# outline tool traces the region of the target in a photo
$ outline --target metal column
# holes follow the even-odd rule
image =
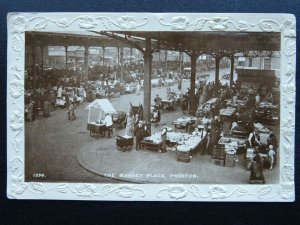
[[[84,63],[85,73],[86,81],[88,81],[89,74],[88,76],[89,70],[89,47],[90,46],[86,45],[83,47],[85,48],[84,55]]]
[[[168,52],[169,51],[165,50],[165,74],[167,74],[167,57],[168,59],[167,55],[168,57]]]
[[[130,49],[130,67],[132,63],[132,61],[133,49],[131,47]]]
[[[102,54],[102,64],[104,67],[105,63],[105,47],[102,47],[102,51],[103,49]]]
[[[196,71],[196,67],[197,55],[192,53],[190,56],[191,60],[191,76],[190,80],[191,80],[190,86],[189,107],[190,105],[189,112],[192,115],[194,115],[196,111],[195,96],[195,85]]]
[[[230,86],[231,86],[233,82],[234,70],[234,55],[233,53],[230,57],[231,64],[230,67]]]
[[[41,68],[42,72],[41,70],[42,74],[44,71],[44,62],[43,64],[44,56],[44,50],[43,52],[44,46],[39,47],[41,48]]]
[[[219,69],[220,57],[218,56],[216,56],[215,59],[216,64],[215,69],[215,87],[217,87],[218,89],[219,81]]]
[[[144,120],[148,123],[150,123],[151,113],[151,80],[152,64],[152,60],[151,43],[151,39],[147,37],[145,42],[146,42],[145,50],[144,55]]]
[[[35,96],[36,93],[37,84],[36,80],[37,78],[36,69],[36,50],[37,48],[34,43],[32,46],[32,69],[31,73],[32,71],[33,81],[33,92]]]
[[[68,46],[64,46],[65,48],[65,69],[69,68],[68,67],[67,63],[68,65],[68,53],[67,55],[68,51]]]
[[[124,72],[123,67],[123,63],[124,59],[123,61],[124,55],[124,50],[122,46],[120,49],[120,69],[121,81],[123,81]]]

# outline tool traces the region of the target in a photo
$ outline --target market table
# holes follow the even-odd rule
[[[173,124],[175,127],[176,128],[186,128],[187,124],[194,124],[196,121],[196,117],[184,116],[182,117],[181,117],[177,119],[173,122]]]
[[[175,101],[173,100],[164,99],[162,100],[161,101],[162,109],[173,110],[175,109]]]
[[[150,141],[145,140],[141,141],[141,148],[144,149],[151,150],[159,152],[160,151],[162,142],[157,143]]]
[[[246,144],[247,140],[245,139],[240,138],[226,137],[221,137],[219,141],[218,140],[218,144],[226,146],[231,146],[235,148],[236,149],[236,153],[239,154],[245,153],[246,149]]]
[[[224,109],[220,109],[220,116],[229,117],[233,116],[236,110],[237,109],[230,107],[228,107]]]
[[[224,136],[229,136],[230,134],[230,130],[233,116],[236,111],[236,109],[234,108],[228,107],[225,109],[220,109],[220,116],[223,121],[223,132]]]

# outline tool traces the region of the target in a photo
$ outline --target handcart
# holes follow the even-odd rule
[[[88,119],[87,130],[91,131],[90,132],[90,136],[93,137],[97,135],[101,137],[104,137],[106,132],[108,128],[107,128],[105,123],[103,120],[106,114],[108,114],[112,115],[117,113],[116,111],[108,99],[96,99],[85,108],[89,110]]]
[[[133,141],[133,137],[131,136],[126,136],[128,135],[122,136],[117,135],[116,140],[117,149],[122,151],[125,152],[123,151],[128,151],[132,149],[134,143]]]
[[[103,137],[105,136],[105,132],[107,131],[106,125],[105,124],[89,123],[87,125],[87,130],[91,131],[90,132],[90,136],[93,137],[97,135],[101,136],[99,137]]]

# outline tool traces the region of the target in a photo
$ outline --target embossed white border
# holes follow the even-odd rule
[[[296,33],[295,16],[288,14],[222,14],[168,13],[164,14],[158,13],[9,13],[7,17],[8,30],[7,53],[7,137],[7,197],[14,199],[49,199],[94,200],[169,201],[255,201],[287,202],[295,201],[294,176],[295,98]],[[25,31],[41,31],[58,32],[87,30],[85,29],[105,30],[171,31],[214,31],[281,32],[281,90],[280,153],[281,157],[280,168],[280,184],[252,185],[243,184],[237,185],[167,184],[113,184],[79,183],[40,183],[24,182],[24,83]]]

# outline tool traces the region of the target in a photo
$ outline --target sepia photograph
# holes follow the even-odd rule
[[[294,96],[295,50],[293,17],[286,19],[282,16],[266,19],[270,15],[260,14],[252,23],[250,15],[239,14],[231,17],[194,14],[189,18],[185,15],[160,14],[160,18],[149,13],[150,19],[143,15],[112,15],[120,20],[110,19],[109,15],[83,15],[63,14],[60,19],[55,19],[55,14],[15,16],[12,24],[23,27],[21,38],[12,31],[12,51],[20,50],[14,60],[23,62],[15,66],[7,66],[19,80],[11,83],[14,90],[19,88],[19,82],[23,85],[20,96],[15,90],[12,104],[18,111],[12,110],[8,120],[22,122],[22,128],[14,135],[11,150],[16,152],[17,158],[8,154],[11,173],[18,171],[18,176],[11,179],[13,196],[20,196],[27,192],[45,196],[48,190],[59,195],[67,192],[79,196],[109,196],[114,193],[119,197],[130,198],[136,191],[142,194],[130,200],[142,200],[148,189],[153,191],[155,197],[161,200],[184,199],[189,192],[191,201],[230,199],[236,201],[236,197],[243,196],[240,201],[273,201],[290,201],[293,197],[293,129],[285,126],[294,126]],[[151,22],[156,23],[167,28],[156,28]],[[198,29],[188,29],[196,25]],[[77,29],[71,26],[79,24]]]

